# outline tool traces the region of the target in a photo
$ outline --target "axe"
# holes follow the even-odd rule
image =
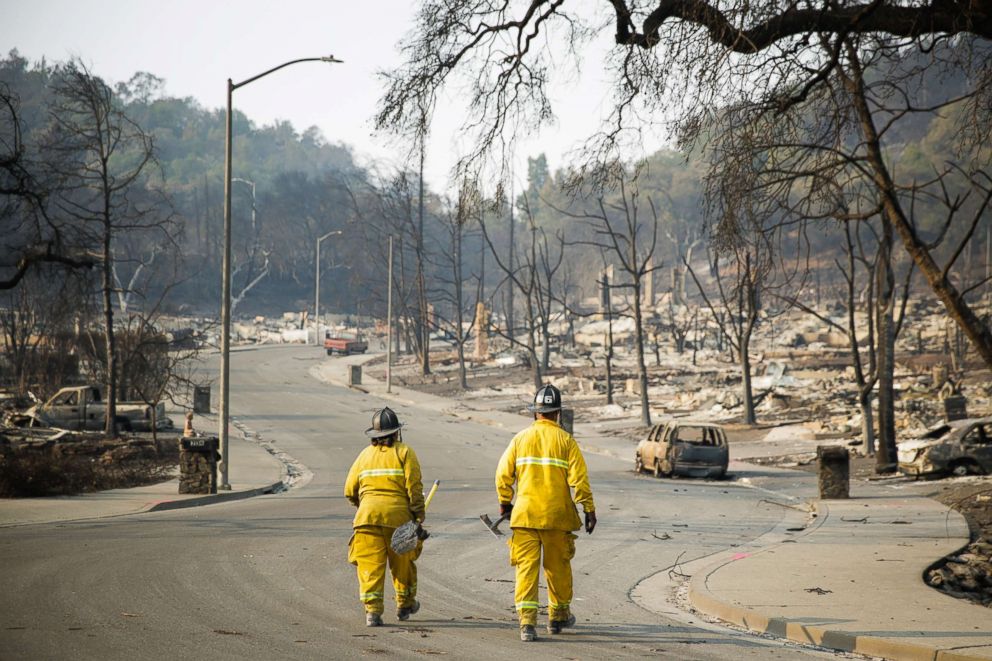
[[[502,515],[494,524],[487,514],[481,514],[480,518],[488,530],[494,535],[498,537],[504,534],[497,528],[504,520],[508,520],[510,517],[510,513]]]

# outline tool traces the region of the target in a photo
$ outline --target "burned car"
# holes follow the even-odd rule
[[[725,433],[720,425],[702,422],[670,421],[654,427],[646,438],[637,445],[635,460],[635,469],[638,473],[649,469],[657,477],[676,475],[722,478],[726,475],[729,461],[729,452]]]
[[[936,475],[953,475],[962,476],[972,474],[984,475],[992,473],[992,417],[956,420],[935,427],[919,438],[898,444],[899,471],[904,474],[913,476]]]

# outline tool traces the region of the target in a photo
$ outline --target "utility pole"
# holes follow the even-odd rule
[[[514,220],[513,209],[514,205],[513,194],[513,173],[511,172],[509,207],[509,273],[515,273],[514,264],[515,245],[514,240]],[[510,339],[511,348],[513,347],[514,329],[514,284],[511,279],[508,294],[507,319],[507,332]]]
[[[222,277],[220,397],[219,414],[219,440],[221,459],[218,489],[223,490],[230,490],[229,473],[230,466],[229,445],[229,415],[230,367],[229,363],[231,316],[231,276],[232,238],[231,215],[232,158],[232,98],[235,86],[231,78],[227,78],[226,91],[227,102],[224,181],[223,236]]]
[[[613,404],[613,376],[612,372],[613,344],[614,346],[612,319],[611,294],[609,275],[608,271],[604,269],[603,276],[603,288],[606,293],[606,310],[608,326],[606,358],[606,376],[607,404]]]
[[[387,356],[386,379],[386,392],[391,394],[391,376],[392,354],[392,322],[393,318],[392,309],[392,294],[393,284],[392,280],[393,264],[393,236],[390,234],[388,244],[388,267],[387,290]]]

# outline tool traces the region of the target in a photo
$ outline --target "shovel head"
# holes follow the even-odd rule
[[[503,536],[503,532],[498,529],[498,525],[506,518],[502,516],[495,524],[491,521],[490,517],[486,514],[481,514],[480,518],[490,532],[494,535],[498,537]]]

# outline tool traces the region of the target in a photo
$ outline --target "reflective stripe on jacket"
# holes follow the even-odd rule
[[[500,459],[496,474],[496,486],[500,503],[512,502],[516,482],[516,498],[510,522],[511,527],[574,531],[582,527],[574,504],[581,504],[586,512],[595,511],[585,462],[574,437],[551,420],[540,419],[515,436]],[[571,489],[574,489],[574,503]]]
[[[397,527],[411,520],[412,516],[422,520],[424,516],[424,498],[420,463],[414,451],[404,443],[397,442],[391,447],[370,445],[362,451],[351,467],[345,483],[344,494],[358,509],[352,527],[371,526]]]

